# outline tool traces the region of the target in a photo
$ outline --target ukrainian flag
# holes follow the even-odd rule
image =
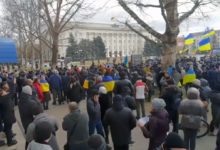
[[[45,80],[40,80],[40,85],[42,89],[43,92],[49,92],[50,90],[50,88],[48,82]]]
[[[193,34],[189,34],[188,36],[184,38],[185,42],[185,45],[190,45],[194,43],[195,41]]]
[[[104,76],[103,79],[103,83],[107,91],[108,92],[112,92],[115,86],[115,82],[111,76]]]
[[[210,51],[211,49],[211,43],[210,38],[208,38],[201,40],[199,43],[199,50],[202,51]]]
[[[207,29],[209,30],[205,31],[202,37],[203,38],[211,37],[211,36],[215,35],[216,32],[212,29],[211,30]]]
[[[183,85],[186,85],[187,83],[191,83],[196,79],[196,75],[193,69],[189,69],[183,78]]]
[[[87,79],[85,79],[83,84],[83,88],[86,89],[90,88],[89,87],[89,80]]]

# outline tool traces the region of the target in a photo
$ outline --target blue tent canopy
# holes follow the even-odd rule
[[[0,38],[0,64],[17,64],[18,62],[16,47],[15,42],[13,40],[9,39]]]

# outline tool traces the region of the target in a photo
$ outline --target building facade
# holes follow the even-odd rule
[[[75,23],[69,23],[66,28],[62,34],[60,34],[59,41],[59,56],[62,57],[66,57],[66,50],[68,46],[68,39],[71,32],[78,43],[83,39],[87,39],[92,40],[96,37],[99,36],[102,38],[106,48],[106,56],[109,57],[116,57],[115,55],[119,56],[120,53],[123,56],[129,56],[133,54],[141,54],[143,53],[145,40],[141,37],[132,31],[130,30],[125,26],[113,24],[93,23],[85,23],[79,22]],[[143,33],[144,31],[140,27],[136,27],[136,29],[151,38],[149,34]]]

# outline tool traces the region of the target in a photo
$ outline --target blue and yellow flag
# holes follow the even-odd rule
[[[195,41],[193,34],[189,34],[188,36],[184,38],[185,42],[185,45],[190,45],[194,43]]]
[[[112,92],[113,91],[115,86],[115,82],[111,76],[104,76],[103,79],[103,83],[107,91],[108,92]]]
[[[212,36],[215,35],[216,32],[212,29],[210,30],[211,29],[207,29],[204,33],[202,37],[203,38],[207,38]]]
[[[199,50],[202,51],[210,51],[211,49],[211,43],[210,38],[208,38],[201,40],[199,43]]]
[[[196,79],[196,75],[193,69],[189,69],[186,73],[184,77],[183,78],[183,85],[185,85],[189,83],[191,83]]]
[[[40,84],[43,92],[49,92],[50,91],[50,87],[47,81],[42,79],[41,81],[40,79]]]

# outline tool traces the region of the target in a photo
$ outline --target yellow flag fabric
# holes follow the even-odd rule
[[[86,79],[84,82],[83,87],[84,89],[88,89],[89,87],[89,81]]]

